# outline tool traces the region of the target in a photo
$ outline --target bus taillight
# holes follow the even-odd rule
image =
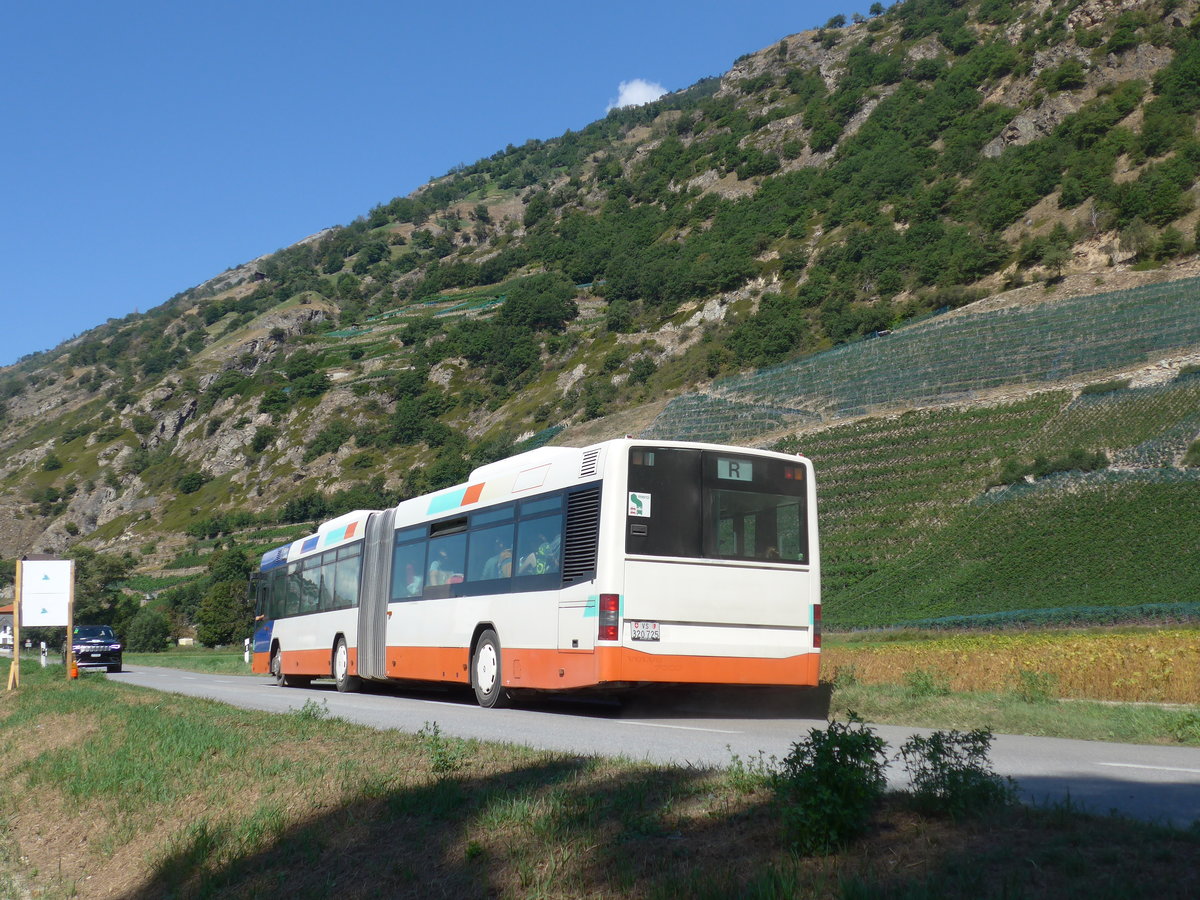
[[[599,598],[599,621],[598,640],[607,641],[615,641],[619,639],[618,615],[619,611],[619,594],[601,594]]]
[[[821,604],[814,604],[813,609],[813,648],[821,648]]]

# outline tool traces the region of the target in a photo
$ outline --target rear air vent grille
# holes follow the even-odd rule
[[[568,497],[567,514],[564,538],[563,573],[563,584],[570,584],[590,579],[595,573],[597,561],[599,525],[600,519],[600,488],[596,487],[575,492]]]
[[[595,448],[584,452],[580,474],[580,478],[585,478],[595,476],[597,469],[597,463],[600,453],[600,448]]]

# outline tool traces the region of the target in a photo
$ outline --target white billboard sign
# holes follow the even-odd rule
[[[47,561],[22,561],[21,566],[20,596],[21,600],[21,627],[64,626],[69,625],[69,607],[72,595],[73,579],[73,560],[51,560]]]

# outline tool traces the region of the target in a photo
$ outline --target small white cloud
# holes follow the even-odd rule
[[[664,95],[667,91],[662,85],[642,79],[635,79],[628,81],[622,81],[619,85],[619,97],[608,105],[606,112],[616,108],[641,105],[652,102]]]

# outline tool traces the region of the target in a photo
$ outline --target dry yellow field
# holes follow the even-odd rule
[[[915,672],[932,673],[956,691],[1016,691],[1044,688],[1053,697],[1139,702],[1200,703],[1200,630],[1183,628],[1078,632],[980,633],[868,643],[834,638],[826,642],[821,666],[826,679],[850,672],[861,683],[903,683]]]

